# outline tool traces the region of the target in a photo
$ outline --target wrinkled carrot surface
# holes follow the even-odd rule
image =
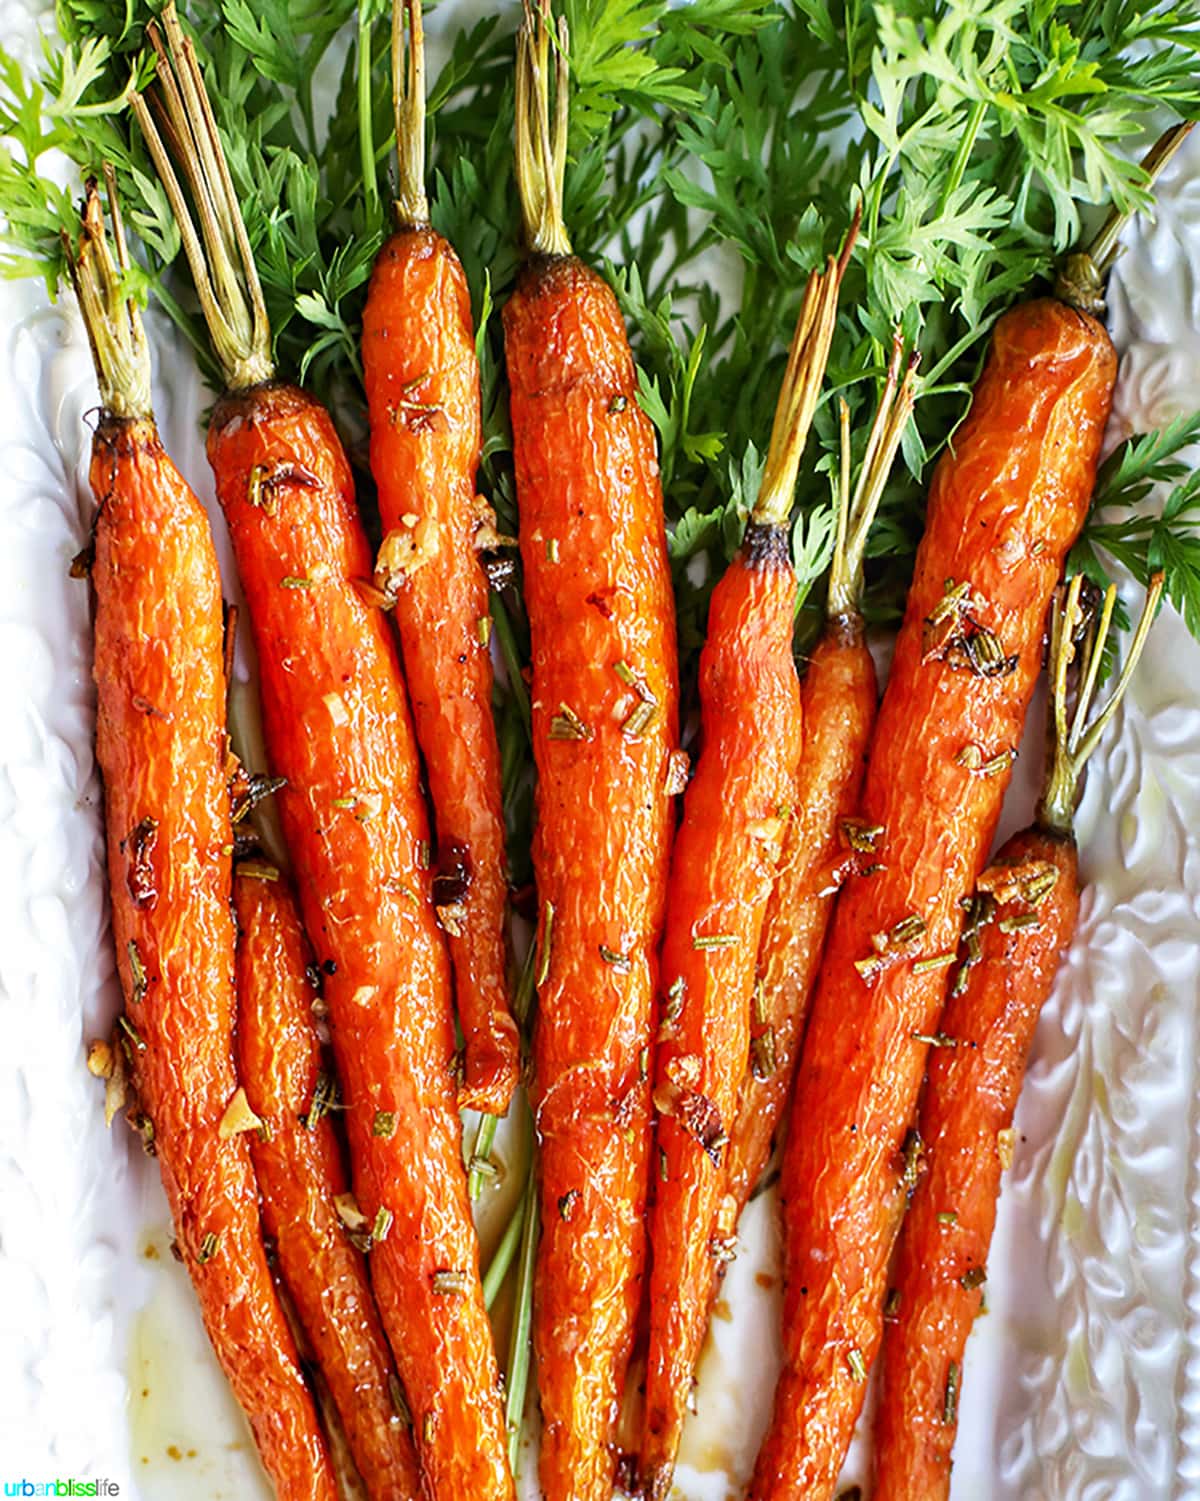
[[[260,1455],[282,1501],[334,1501],[334,1481],[316,1413],[267,1264],[249,1148],[243,1135],[221,1139],[220,1125],[237,1087],[234,1065],[234,925],[229,905],[232,835],[226,759],[222,605],[217,563],[205,512],[163,449],[152,422],[104,418],[95,434],[90,478],[99,509],[95,535],[97,756],[104,777],[109,869],[118,967],[127,1002],[122,1028],[145,1135],[151,1135],[173,1217],[178,1249],[193,1281],[212,1345],[254,1432]]]
[[[268,384],[221,398],[209,427],[208,452],[232,538],[259,658],[266,738],[272,770],[288,780],[277,801],[297,872],[305,926],[323,967],[358,1205],[374,1237],[369,1261],[373,1287],[413,1421],[419,1459],[432,1498],[511,1498],[495,1359],[479,1278],[477,1245],[469,1210],[456,1103],[449,961],[434,916],[427,827],[416,748],[392,635],[384,614],[364,603],[356,583],[370,578],[373,563],[357,516],[349,467],[327,412],[294,386]]]
[[[321,1109],[322,1052],[312,1008],[318,996],[308,976],[316,973],[295,903],[283,882],[239,873],[234,878],[234,899],[239,931],[237,965],[239,1075],[250,1109],[262,1124],[247,1134],[261,1196],[264,1227],[276,1244],[279,1269],[338,1412],[351,1453],[371,1501],[420,1501],[421,1486],[407,1418],[395,1403],[393,1365],[374,1302],[363,1255],[350,1241],[334,1201],[349,1188],[331,1117]]]
[[[1076,924],[1080,904],[1075,840],[1032,829],[1010,839],[987,872],[1015,885],[1053,873],[1054,884],[1034,905],[1018,890],[998,905],[993,919],[980,933],[981,952],[960,994],[948,1000],[940,1028],[950,1044],[932,1051],[919,1120],[923,1173],[915,1188],[897,1248],[881,1357],[883,1384],[876,1422],[874,1501],[944,1501],[948,1496],[965,1346],[983,1299],[983,1282],[1003,1169],[1012,1159],[1009,1132],[1038,1018]],[[1003,929],[1013,921],[1032,924]]]
[[[794,791],[802,737],[801,691],[792,654],[796,585],[786,528],[751,524],[741,551],[713,590],[700,666],[702,749],[673,851],[661,972],[662,1018],[655,1070],[657,1177],[651,1225],[650,1327],[641,1472],[647,1495],[658,1501],[668,1490],[707,1317],[717,1263],[734,1232],[736,1215],[726,1193],[724,1158],[749,1055],[749,1022],[759,942]]]
[[[643,1282],[645,1205],[650,1139],[649,1047],[673,816],[671,756],[678,739],[674,614],[653,431],[637,402],[635,372],[616,299],[607,284],[575,259],[535,259],[504,312],[526,601],[531,626],[533,734],[538,779],[534,860],[541,911],[533,1095],[539,1141],[542,1232],[537,1268],[534,1336],[543,1422],[541,1484],[548,1501],[608,1501],[613,1486],[615,1428]]]
[[[793,801],[794,813],[785,831],[782,857],[763,926],[751,1020],[751,1068],[744,1080],[729,1149],[728,1188],[739,1216],[765,1169],[779,1127],[800,1049],[809,1000],[818,969],[835,891],[848,852],[840,832],[841,821],[856,812],[878,695],[874,666],[866,642],[861,617],[852,615],[828,622],[812,653],[802,684],[803,744]]]
[[[885,829],[878,846],[882,871],[849,881],[835,910],[796,1083],[782,1179],[786,1250],[783,1371],[749,1494],[756,1501],[800,1494],[815,1501],[831,1495],[856,1422],[881,1333],[886,1268],[901,1209],[902,1142],[913,1117],[927,1052],[947,987],[945,967],[914,973],[913,962],[953,952],[962,925],[961,899],[970,892],[992,839],[1010,772],[1003,758],[1016,749],[1038,671],[1048,602],[1063,562],[1085,516],[1115,376],[1115,353],[1099,322],[1049,298],[1015,308],[998,322],[970,412],[935,473],[912,589],[873,740],[862,800],[862,818]],[[981,677],[970,667],[981,629],[991,632],[1012,670]],[[955,609],[947,589],[969,584],[970,606]],[[912,917],[924,927],[902,942],[889,935]],[[855,961],[877,970],[865,979]]]
[[[386,242],[377,260],[364,313],[362,353],[371,427],[371,458],[385,534],[380,573],[395,581],[395,611],[418,741],[424,754],[437,834],[434,892],[453,962],[459,1021],[464,1035],[466,1075],[459,1104],[498,1113],[506,1111],[518,1074],[518,1043],[507,995],[506,863],[498,746],[493,718],[488,585],[476,548],[495,536],[489,510],[475,493],[481,442],[479,378],[466,277],[453,250],[435,230],[401,229]]]

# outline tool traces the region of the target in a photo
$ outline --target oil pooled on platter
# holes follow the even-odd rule
[[[170,1253],[171,1232],[164,1227],[148,1236],[142,1248],[143,1264],[151,1274],[151,1292],[133,1321],[128,1348],[130,1464],[140,1501],[271,1501],[271,1490],[259,1463],[250,1430],[212,1353],[186,1270]]]

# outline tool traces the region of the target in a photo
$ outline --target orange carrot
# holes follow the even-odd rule
[[[767,1164],[791,1084],[836,889],[858,860],[869,864],[873,832],[855,818],[868,742],[878,703],[876,678],[860,610],[862,556],[876,507],[911,410],[915,359],[900,383],[901,344],[898,338],[853,500],[850,495],[848,410],[842,402],[843,461],[839,487],[838,536],[831,568],[826,624],[811,656],[802,684],[804,737],[792,817],[786,829],[778,874],[762,929],[751,1023],[751,1068],[743,1082],[736,1121],[730,1135],[727,1191],[735,1201],[734,1218],[739,1216]]]
[[[323,964],[358,1208],[369,1236],[371,1279],[410,1413],[425,1484],[432,1498],[512,1498],[495,1358],[480,1282],[456,1105],[449,959],[435,917],[419,761],[394,643],[383,612],[369,606],[359,587],[371,576],[371,558],[355,506],[349,465],[327,412],[297,387],[274,382],[262,294],[195,57],[170,7],[163,12],[172,55],[159,45],[158,81],[203,222],[202,246],[172,167],[144,101],[136,111],[177,218],[202,305],[229,386],[209,422],[208,453],[230,531],[259,658],[267,745],[273,770],[288,781],[277,802],[295,864],[305,925]]]
[[[126,1003],[112,1051],[95,1045],[88,1062],[109,1076],[110,1120],[129,1081],[136,1095],[129,1117],[159,1161],[181,1258],[189,1270],[213,1347],[248,1420],[280,1501],[335,1501],[335,1484],[319,1422],[267,1264],[249,1147],[235,1125],[237,1083],[234,1065],[234,927],[229,905],[232,832],[225,727],[222,602],[218,567],[206,513],[161,446],[151,411],[149,355],[136,305],[126,302],[121,277],[128,264],[111,177],[109,191],[118,255],[112,260],[95,183],[89,182],[81,248],[70,262],[99,377],[103,412],[94,436],[90,478],[98,506],[92,579],[96,594],[94,673],[98,691],[97,756],[104,777],[109,875],[118,966]]]
[[[883,1385],[876,1421],[874,1501],[946,1501],[950,1491],[951,1453],[956,1432],[964,1348],[979,1309],[1002,1172],[1011,1160],[1013,1115],[1038,1018],[1077,923],[1080,879],[1072,816],[1085,766],[1131,677],[1162,593],[1162,576],[1152,581],[1143,614],[1115,691],[1089,728],[1084,727],[1116,595],[1110,588],[1099,627],[1088,639],[1076,714],[1068,728],[1067,672],[1080,615],[1078,575],[1054,612],[1051,647],[1053,760],[1034,826],[1010,838],[978,881],[968,952],[943,1015],[938,1046],[931,1058],[911,1160],[923,1166],[900,1237],[888,1301],[881,1360]]]
[[[541,908],[533,1090],[539,1144],[542,1235],[536,1272],[535,1344],[543,1424],[540,1485],[548,1501],[609,1501],[613,1488],[616,1426],[642,1287],[650,1127],[649,1048],[678,764],[675,626],[661,492],[652,427],[638,404],[635,371],[616,298],[602,279],[571,255],[558,207],[565,147],[565,75],[560,70],[558,131],[552,150],[548,120],[548,34],[528,13],[518,58],[517,160],[532,257],[504,314],[525,591],[531,631],[533,744],[538,776],[534,862]]]
[[[661,1501],[668,1492],[716,1274],[733,1234],[735,1205],[726,1194],[725,1153],[749,1056],[751,997],[760,938],[795,788],[802,738],[801,694],[792,649],[797,590],[787,526],[800,461],[832,338],[841,268],[831,259],[824,274],[810,277],[789,355],[761,488],[742,547],[712,593],[699,677],[702,749],[673,849],[662,962],[662,1020],[655,1063],[657,1179],[652,1217],[648,1360],[641,1474],[648,1498]]]
[[[834,913],[797,1079],[781,1181],[786,1251],[783,1371],[749,1494],[757,1501],[801,1494],[819,1501],[831,1495],[861,1407],[868,1372],[878,1347],[886,1269],[902,1202],[902,1149],[946,987],[946,967],[962,926],[961,900],[970,893],[992,839],[1039,666],[1047,605],[1065,556],[1085,517],[1115,376],[1116,356],[1101,322],[1059,300],[1045,298],[1019,306],[998,321],[970,412],[935,473],[908,606],[872,741],[860,812],[868,827],[878,828],[876,873],[848,881]]]
[[[246,861],[234,877],[234,900],[239,932],[237,963],[239,1076],[243,1086],[251,1152],[261,1195],[265,1228],[276,1244],[279,1268],[345,1431],[348,1446],[371,1501],[420,1501],[421,1486],[406,1413],[398,1403],[399,1389],[369,1284],[365,1257],[353,1244],[337,1211],[349,1185],[329,1113],[334,1090],[325,1071],[312,1008],[317,995],[308,976],[317,974],[293,899],[277,870],[264,861]]]
[[[395,0],[393,59],[400,179],[396,229],[376,261],[363,318],[362,356],[371,427],[371,458],[385,534],[374,581],[393,600],[415,723],[434,807],[437,841],[434,899],[453,963],[458,1013],[465,1041],[465,1082],[459,1104],[503,1114],[518,1076],[518,1039],[507,995],[507,887],[499,753],[493,716],[488,583],[478,553],[499,541],[493,513],[475,489],[481,442],[479,374],[466,276],[452,246],[431,228],[424,188],[424,48],[420,0]],[[403,9],[407,8],[411,30],[408,80],[403,79]]]

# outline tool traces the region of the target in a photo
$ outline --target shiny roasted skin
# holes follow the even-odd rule
[[[972,890],[994,833],[1010,772],[985,775],[958,760],[965,747],[978,746],[984,762],[1016,748],[1038,673],[1048,602],[1087,509],[1117,366],[1112,344],[1099,322],[1054,300],[1041,298],[1010,311],[998,323],[969,414],[937,468],[905,618],[872,742],[860,814],[885,828],[877,849],[884,870],[849,882],[835,909],[796,1082],[781,1181],[785,1239],[784,1363],[771,1422],[748,1493],[756,1501],[801,1496],[816,1501],[832,1496],[880,1339],[887,1264],[901,1213],[902,1142],[913,1118],[928,1047],[916,1037],[935,1031],[948,983],[945,968],[915,974],[912,961],[954,951],[962,925],[961,899]],[[1012,672],[985,678],[924,647],[925,621],[945,599],[948,579],[972,586],[972,615],[1016,661]],[[912,915],[926,924],[909,957],[896,958],[870,983],[854,967],[875,953],[874,939]]]
[[[637,402],[635,373],[616,299],[603,280],[572,258],[534,260],[504,312],[526,601],[531,625],[534,753],[539,774],[534,859],[542,917],[533,1097],[539,1141],[542,1233],[537,1266],[534,1334],[543,1421],[541,1484],[548,1501],[610,1501],[615,1465],[614,1433],[643,1284],[650,1113],[648,1062],[674,807],[668,784],[677,740],[677,678],[674,613],[654,436]],[[640,735],[622,732],[647,695],[656,705]],[[563,705],[584,725],[584,738],[561,738]]]
[[[868,743],[878,703],[877,680],[860,615],[829,620],[814,649],[802,683],[803,741],[792,816],[785,831],[782,856],[763,927],[757,966],[758,987],[751,1018],[752,1050],[758,1038],[755,1064],[745,1077],[729,1149],[727,1191],[734,1196],[739,1216],[767,1165],[795,1071],[808,1008],[846,848],[839,832],[841,821],[857,812]]]
[[[940,1029],[957,1044],[933,1051],[918,1120],[925,1166],[904,1221],[891,1277],[899,1302],[885,1326],[881,1358],[883,1386],[876,1423],[874,1501],[947,1501],[964,1351],[984,1294],[978,1279],[986,1267],[1005,1157],[1001,1134],[1010,1129],[1036,1024],[1078,920],[1079,898],[1077,858],[1074,840],[1031,828],[1008,841],[993,866],[1016,878],[1051,868],[1058,874],[1054,885],[1035,906],[1018,896],[999,904],[995,919],[981,932],[981,958],[969,971],[965,989],[947,1002]],[[1001,931],[1000,920],[1034,914],[1038,926]]]
[[[713,590],[700,666],[701,752],[673,850],[661,973],[660,1032],[655,1064],[656,1176],[651,1226],[649,1344],[641,1473],[647,1496],[659,1501],[668,1493],[694,1372],[703,1340],[721,1245],[733,1235],[736,1221],[725,1178],[727,1144],[749,1058],[751,1001],[761,934],[794,792],[803,731],[801,690],[792,654],[796,585],[785,528],[752,524],[742,550]]]
[[[479,1279],[477,1243],[470,1214],[456,1105],[450,965],[433,912],[427,826],[415,744],[394,641],[383,613],[365,604],[354,582],[369,579],[373,562],[356,512],[349,466],[327,412],[298,388],[269,384],[221,398],[210,424],[207,449],[231,535],[259,656],[266,739],[273,772],[288,779],[276,801],[298,872],[301,911],[325,978],[357,1204],[372,1227],[383,1211],[385,1231],[369,1252],[373,1288],[413,1421],[418,1454],[429,1495],[437,1500],[512,1498],[494,1352]],[[374,1134],[377,1112],[395,1116],[392,1136]]]
[[[245,1137],[220,1138],[219,1126],[237,1087],[234,1063],[234,924],[229,905],[232,836],[227,766],[222,606],[217,562],[205,512],[161,446],[152,422],[104,417],[94,437],[90,479],[99,508],[95,532],[97,758],[104,777],[109,873],[118,968],[126,1000],[127,1052],[139,1109],[149,1121],[182,1259],[192,1279],[213,1348],[245,1413],[280,1501],[334,1501],[336,1489],[321,1430],[264,1253],[255,1180]]]
[[[283,882],[237,873],[233,882],[238,931],[237,969],[239,1074],[250,1107],[263,1125],[247,1134],[261,1196],[264,1227],[276,1244],[279,1269],[342,1422],[351,1453],[371,1501],[421,1501],[421,1484],[407,1420],[397,1409],[392,1395],[393,1363],[376,1310],[363,1255],[349,1240],[334,1202],[349,1186],[330,1115],[312,1111],[323,1059],[312,1008],[316,994],[306,975],[312,958],[292,896]]]
[[[477,532],[491,517],[477,497],[475,480],[481,448],[480,393],[468,288],[461,265],[448,243],[431,228],[401,229],[386,242],[377,260],[364,313],[362,353],[371,427],[371,459],[385,532],[430,550],[398,583],[395,611],[417,736],[424,757],[438,835],[436,899],[451,910],[443,925],[452,959],[459,1020],[464,1035],[466,1075],[459,1104],[502,1114],[507,1109],[519,1071],[518,1037],[507,994],[507,884],[499,750],[493,718],[488,583],[477,552]]]

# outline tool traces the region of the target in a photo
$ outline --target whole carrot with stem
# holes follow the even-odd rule
[[[375,583],[393,601],[417,738],[423,753],[436,826],[434,899],[453,965],[459,1020],[465,1042],[465,1077],[459,1104],[500,1115],[506,1110],[519,1073],[518,1040],[507,994],[507,887],[499,750],[492,712],[491,618],[481,552],[498,542],[494,513],[475,489],[481,446],[480,384],[466,277],[453,247],[431,227],[424,185],[425,140],[424,50],[421,0],[395,0],[393,30],[393,78],[400,171],[395,230],[378,254],[363,315],[362,358],[371,429],[371,459],[385,535],[376,563]],[[404,13],[411,34],[405,73]]]
[[[673,848],[661,971],[663,995],[655,1061],[656,1185],[650,1223],[651,1259],[645,1417],[640,1464],[647,1497],[663,1501],[669,1489],[719,1260],[726,1255],[734,1227],[724,1212],[726,1152],[749,1056],[751,998],[760,939],[795,789],[803,733],[801,692],[792,649],[797,589],[787,530],[799,464],[816,405],[834,328],[842,264],[830,259],[824,273],[810,276],[792,341],[758,497],[740,551],[713,590],[699,672],[702,748]]]
[[[916,1143],[922,1170],[906,1214],[894,1264],[881,1357],[883,1384],[875,1425],[875,1501],[944,1501],[948,1497],[965,1346],[979,1310],[1002,1173],[1011,1160],[1013,1116],[1037,1022],[1077,923],[1080,889],[1073,816],[1087,762],[1121,701],[1147,637],[1164,586],[1161,574],[1153,579],[1115,691],[1090,724],[1086,723],[1116,597],[1115,585],[1108,590],[1097,627],[1085,634],[1075,714],[1068,715],[1068,673],[1082,616],[1078,574],[1054,604],[1051,634],[1051,761],[1033,826],[1009,839],[979,878],[967,952],[945,1010],[922,1097]]]
[[[911,1122],[969,896],[990,846],[1040,664],[1047,608],[1065,557],[1085,519],[1116,374],[1116,354],[1098,315],[1107,239],[1090,254],[1070,258],[1055,295],[1019,305],[999,319],[969,413],[935,471],[909,599],[871,746],[859,816],[873,831],[874,873],[849,879],[835,908],[799,1068],[782,1171],[785,1254],[784,1359],[772,1419],[748,1490],[754,1501],[802,1495],[815,1501],[831,1496],[857,1419],[881,1335],[886,1271],[904,1200],[904,1136]]]
[[[421,1485],[408,1422],[369,1283],[365,1258],[351,1239],[337,1208],[345,1207],[348,1182],[329,1109],[333,1101],[332,1081],[324,1070],[313,1008],[318,995],[309,977],[317,973],[294,900],[278,870],[263,860],[250,860],[235,872],[233,891],[237,921],[238,1063],[251,1153],[260,1190],[264,1226],[276,1245],[278,1266],[341,1421],[352,1457],[371,1501],[420,1501]]]
[[[825,625],[812,653],[802,682],[803,744],[794,797],[794,814],[787,824],[778,872],[763,925],[751,1017],[751,1066],[743,1082],[728,1152],[727,1192],[735,1202],[729,1213],[735,1223],[766,1167],[785,1106],[802,1042],[804,1023],[836,891],[856,863],[869,864],[875,832],[855,817],[878,700],[876,677],[859,606],[864,551],[876,508],[912,409],[915,357],[901,380],[902,344],[897,334],[889,370],[852,497],[848,408],[841,404],[842,459],[838,483],[837,534],[831,567]]]
[[[572,255],[561,211],[567,125],[566,28],[556,38],[557,94],[553,124],[550,117],[549,36],[545,14],[528,8],[517,48],[516,167],[531,256],[504,314],[525,595],[532,640],[532,729],[538,776],[534,862],[540,906],[532,1095],[539,1143],[542,1235],[537,1257],[534,1338],[543,1424],[540,1482],[549,1501],[608,1501],[613,1487],[615,1428],[642,1289],[650,1134],[649,1049],[673,814],[672,795],[679,790],[675,624],[660,482],[652,427],[638,404],[635,370],[616,298],[603,280]]]
[[[94,674],[97,686],[97,758],[103,774],[113,928],[125,1005],[112,1050],[96,1045],[88,1061],[110,1077],[109,1107],[118,1109],[129,1083],[136,1094],[129,1117],[159,1162],[181,1257],[191,1276],[213,1347],[248,1420],[280,1501],[334,1501],[335,1483],[320,1425],[266,1259],[249,1147],[238,1127],[234,1054],[234,925],[229,905],[232,832],[225,712],[222,601],[217,561],[205,511],[162,447],[151,412],[149,352],[136,306],[123,289],[128,260],[111,175],[108,186],[118,256],[112,259],[96,185],[89,182],[80,249],[68,257],[100,383],[102,414],[94,435],[90,477],[98,508],[91,575],[96,597]]]
[[[209,422],[208,453],[232,539],[259,658],[267,745],[273,771],[287,779],[277,804],[297,869],[302,914],[322,965],[349,1140],[355,1197],[369,1234],[371,1279],[410,1413],[423,1476],[431,1498],[511,1498],[495,1357],[483,1298],[461,1152],[449,962],[434,912],[428,829],[415,742],[394,642],[383,612],[368,603],[372,562],[355,506],[349,465],[327,412],[300,389],[273,380],[268,323],[252,256],[193,50],[170,7],[162,13],[171,55],[158,39],[158,77],[169,133],[190,183],[205,238],[201,244],[165,147],[143,100],[134,105],[179,225],[206,321],[229,386]]]

